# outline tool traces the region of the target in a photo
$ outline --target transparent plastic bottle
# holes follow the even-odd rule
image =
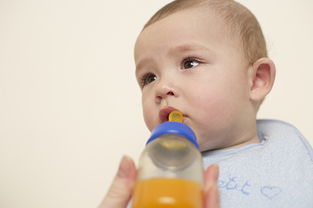
[[[180,122],[174,121],[170,121],[158,125],[153,131],[140,158],[138,171],[137,180],[132,201],[132,208],[203,208],[203,203],[202,185],[203,183],[203,171],[202,160],[197,141],[195,135],[190,127]]]

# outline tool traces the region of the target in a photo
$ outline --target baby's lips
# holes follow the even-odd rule
[[[171,112],[175,110],[178,110],[170,106],[168,106],[163,108],[162,108],[159,113],[159,118],[162,123],[168,121],[168,117]]]

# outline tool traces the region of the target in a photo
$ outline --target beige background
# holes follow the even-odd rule
[[[108,187],[122,155],[127,154],[137,160],[149,133],[145,128],[141,114],[140,99],[140,92],[135,82],[132,54],[133,46],[136,36],[147,19],[162,5],[169,0],[131,0],[118,1],[96,0],[0,0],[0,208],[7,208],[78,208],[95,207],[100,201]],[[239,0],[256,14],[263,28],[268,42],[270,55],[276,63],[277,69],[276,85],[260,111],[259,118],[274,118],[287,121],[297,126],[313,145],[313,111],[312,84],[313,12],[313,4],[311,0]]]

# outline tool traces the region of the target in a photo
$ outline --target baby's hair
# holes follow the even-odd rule
[[[267,51],[265,39],[261,28],[255,16],[245,7],[239,3],[233,0],[175,0],[170,3],[166,5],[155,13],[145,25],[143,30],[150,25],[166,17],[179,11],[191,8],[208,6],[213,11],[217,14],[221,16],[230,27],[230,32],[235,32],[240,34],[242,44],[242,48],[247,59],[250,64],[253,64],[258,59],[263,57],[267,57]]]

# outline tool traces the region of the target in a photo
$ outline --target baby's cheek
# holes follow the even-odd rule
[[[200,144],[202,150],[206,150],[220,145],[220,143],[223,143],[224,136],[232,122],[234,116],[233,116],[231,108],[223,103],[216,103],[213,105],[208,105],[200,111],[196,112],[198,114],[194,118],[195,120],[193,124],[194,128],[198,140],[199,146]]]
[[[198,112],[198,116],[203,123],[213,123],[211,124],[215,126],[218,124],[215,122],[223,122],[229,116],[231,109],[230,103],[221,99],[210,99],[203,102],[199,102],[197,105],[196,109],[199,113]]]
[[[150,114],[144,112],[144,120],[147,127],[151,132],[154,126],[153,121],[151,117],[151,115],[148,115]]]
[[[151,111],[150,113],[148,109],[147,111],[147,109],[143,104],[143,115],[144,121],[148,129],[151,131],[153,124],[152,120]]]

